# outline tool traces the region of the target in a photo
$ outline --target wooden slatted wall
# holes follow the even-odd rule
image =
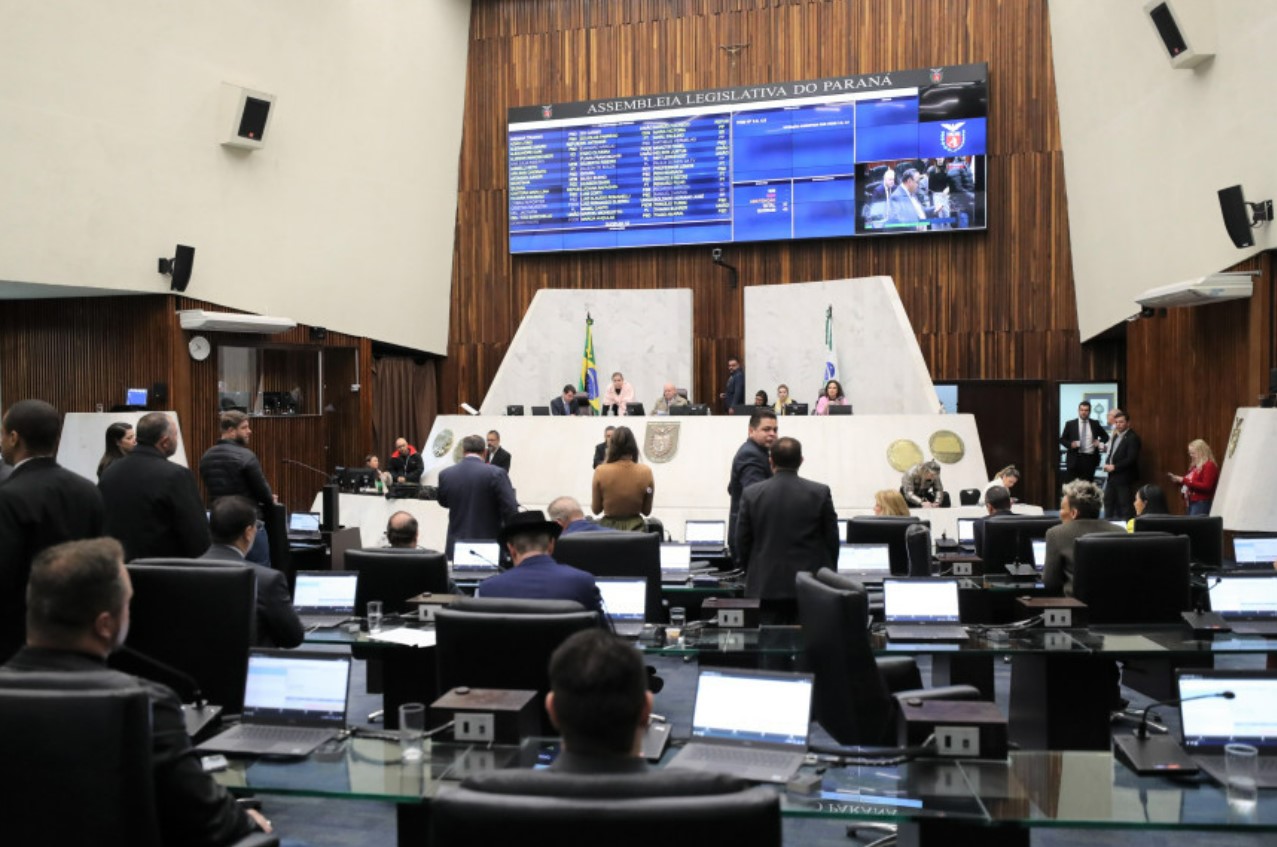
[[[480,401],[532,297],[538,289],[690,287],[694,293],[694,374],[699,397],[714,396],[722,389],[727,354],[744,353],[743,300],[703,246],[511,258],[507,252],[505,123],[507,107],[824,77],[983,61],[991,67],[988,233],[731,246],[726,257],[739,268],[742,285],[788,283],[885,274],[894,278],[934,379],[1079,380],[1122,378],[1124,362],[1121,341],[1081,346],[1076,326],[1062,163],[1046,0],[474,0],[457,217],[449,357],[440,374],[440,409]],[[1051,408],[1039,418],[1027,417],[1024,498],[1040,502],[1051,499],[1055,433],[1036,431],[1055,416]],[[733,59],[723,46],[749,44]]]

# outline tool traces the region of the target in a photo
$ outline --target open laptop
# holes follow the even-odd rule
[[[296,580],[293,595],[293,606],[304,628],[318,628],[335,627],[349,620],[355,613],[355,600],[359,575],[357,571],[301,571],[296,574]]]
[[[691,546],[693,553],[701,556],[712,555],[721,555],[726,552],[727,544],[727,520],[686,520],[685,525],[684,541]]]
[[[1225,745],[1232,743],[1250,744],[1258,750],[1257,786],[1261,788],[1277,787],[1277,692],[1277,670],[1220,670],[1194,669],[1177,671],[1178,698],[1182,700],[1180,710],[1184,751],[1202,768],[1221,784],[1226,784]],[[1233,698],[1202,696],[1232,692]]]
[[[806,674],[704,667],[699,672],[692,724],[692,739],[666,767],[718,772],[753,781],[787,783],[803,763],[808,742],[813,676]]]
[[[691,578],[692,554],[692,546],[686,543],[664,542],[660,546],[660,557],[661,577],[662,583],[684,583]]]
[[[968,637],[966,629],[957,625],[960,619],[959,608],[958,579],[885,579],[883,585],[884,615],[888,640],[894,641],[917,642],[965,642]]]
[[[287,533],[289,540],[317,540],[321,539],[320,525],[321,513],[305,512],[292,512],[289,516],[289,524]]]
[[[500,572],[500,545],[497,541],[489,539],[458,539],[454,546],[452,568],[454,578],[464,580],[486,579]]]
[[[1248,566],[1273,563],[1277,561],[1277,537],[1235,537],[1233,541],[1234,553],[1234,559],[1238,565]]]
[[[957,526],[957,537],[959,546],[967,550],[975,550],[975,532],[974,528],[977,518],[958,518],[956,522]]]
[[[840,543],[837,570],[839,574],[847,576],[860,582],[879,582],[890,576],[890,546],[886,544],[858,543]]]
[[[604,610],[608,617],[616,634],[623,637],[636,637],[641,634],[645,623],[647,588],[647,579],[640,577],[597,577],[596,582],[602,598]]]
[[[1209,589],[1211,610],[1221,617],[1232,631],[1239,634],[1277,634],[1277,574],[1248,576],[1244,575],[1219,575]]]
[[[348,655],[254,648],[249,651],[248,667],[241,723],[197,746],[199,751],[243,755],[306,756],[346,728],[349,680],[351,660]]]

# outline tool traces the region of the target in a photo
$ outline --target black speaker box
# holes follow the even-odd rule
[[[1222,216],[1230,238],[1237,248],[1246,248],[1254,246],[1249,212],[1241,185],[1236,185],[1219,190],[1218,193]]]
[[[166,382],[154,382],[150,394],[150,403],[153,408],[164,408],[168,401],[168,387]]]
[[[177,292],[185,292],[189,284],[192,271],[195,248],[178,244],[176,248],[176,254],[171,265],[171,290]]]
[[[1148,13],[1169,55],[1172,59],[1186,51],[1188,46],[1185,40],[1169,4],[1162,2],[1149,9]]]

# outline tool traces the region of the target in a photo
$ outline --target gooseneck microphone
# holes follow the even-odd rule
[[[1235,693],[1231,691],[1224,691],[1207,693],[1184,698],[1174,698],[1161,701],[1156,701],[1148,705],[1142,712],[1141,719],[1134,736],[1142,740],[1149,739],[1148,727],[1149,717],[1152,710],[1160,706],[1175,705],[1202,699],[1220,698],[1230,700],[1235,698]]]
[[[202,693],[199,682],[191,675],[171,665],[125,645],[120,647],[116,652],[129,660],[133,661],[177,682],[186,690],[182,693],[188,693],[189,701],[194,703],[196,707],[202,709],[207,705],[207,701]],[[156,681],[167,684],[166,680],[161,679]]]
[[[280,460],[285,464],[295,465],[323,476],[326,480],[331,478],[332,474],[319,468],[313,466],[291,458],[285,458]]]
[[[1192,775],[1200,770],[1196,763],[1186,755],[1181,746],[1172,738],[1164,736],[1150,736],[1148,732],[1148,719],[1153,709],[1162,706],[1175,705],[1196,700],[1213,698],[1232,699],[1236,696],[1234,692],[1225,690],[1186,697],[1156,701],[1143,710],[1141,721],[1134,734],[1127,736],[1114,736],[1114,754],[1134,771],[1140,775],[1163,774]]]

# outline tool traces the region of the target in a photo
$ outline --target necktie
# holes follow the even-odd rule
[[[1091,431],[1087,420],[1079,419],[1079,426],[1081,435],[1080,442],[1080,448],[1083,453],[1091,453]]]

